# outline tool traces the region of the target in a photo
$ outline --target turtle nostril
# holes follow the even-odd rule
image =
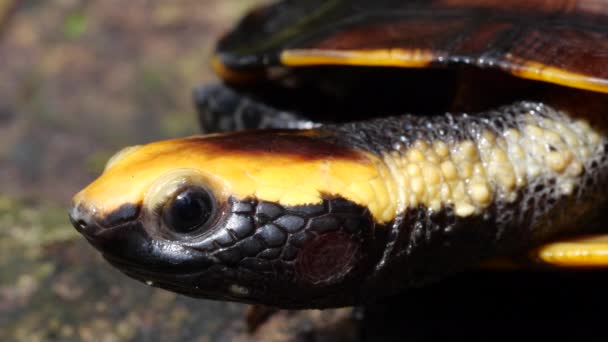
[[[69,217],[70,221],[77,231],[84,234],[91,233],[91,231],[94,227],[90,213],[81,206],[76,204],[69,212]]]
[[[87,226],[87,224],[83,219],[76,221],[75,225],[77,226],[77,229],[84,230],[82,231],[86,230]]]

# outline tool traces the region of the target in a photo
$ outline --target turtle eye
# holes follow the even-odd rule
[[[180,192],[167,202],[163,209],[162,217],[167,227],[174,232],[184,234],[193,232],[206,224],[212,215],[215,206],[213,200],[208,191],[201,188],[191,188]]]

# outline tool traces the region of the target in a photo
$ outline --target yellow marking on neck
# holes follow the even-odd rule
[[[368,208],[377,222],[384,223],[393,220],[396,214],[396,200],[392,197],[395,187],[386,176],[388,172],[380,159],[368,153],[349,151],[352,156],[322,155],[318,158],[302,157],[295,153],[271,153],[244,151],[230,151],[219,149],[212,140],[215,136],[207,138],[195,137],[163,141],[144,145],[120,159],[91,184],[75,196],[74,202],[95,208],[101,214],[108,214],[125,203],[142,204],[149,188],[164,175],[179,169],[193,169],[214,181],[207,185],[219,200],[232,196],[241,199],[252,197],[289,206],[321,203],[324,195],[340,196]],[[281,134],[274,137],[280,145]],[[358,191],[370,185],[369,191]],[[307,132],[294,133],[306,137]]]
[[[296,49],[283,51],[280,56],[281,63],[287,66],[341,65],[369,66],[406,67],[421,68],[427,66],[438,57],[432,51],[416,49],[396,49],[356,50],[332,50],[310,49]]]
[[[605,152],[602,146],[607,138],[596,131],[583,120],[564,122],[528,114],[519,117],[521,129],[508,129],[498,135],[489,131],[482,131],[476,139],[448,142],[438,141],[430,142],[418,140],[412,146],[383,154],[383,159],[391,174],[385,178],[392,178],[396,185],[394,197],[398,200],[397,211],[402,212],[421,205],[437,212],[446,206],[452,206],[457,216],[464,217],[480,214],[496,200],[511,202],[517,200],[518,190],[538,179],[545,184],[552,180],[556,182],[555,196],[570,195],[580,181],[584,168],[589,168],[594,157]]]
[[[551,66],[548,66],[537,62],[521,61],[514,58],[510,58],[517,64],[510,72],[514,75],[524,78],[556,84],[574,88],[582,89],[604,93],[608,93],[608,79],[602,78],[597,78],[589,75],[585,75]]]

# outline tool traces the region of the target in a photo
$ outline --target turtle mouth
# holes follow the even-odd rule
[[[106,237],[104,236],[115,234],[116,231],[123,229],[134,224],[138,217],[140,212],[140,207],[132,204],[127,204],[120,207],[102,218],[98,218],[98,209],[79,203],[78,203],[73,205],[68,214],[70,221],[76,230],[84,236],[90,241]]]
[[[226,276],[226,267],[218,264],[214,264],[210,259],[206,265],[200,264],[201,269],[195,271],[182,269],[162,268],[163,269],[143,268],[137,264],[105,253],[103,256],[106,261],[126,275],[150,286],[160,288],[191,297],[217,300],[221,300],[237,302],[248,302],[253,303],[256,297],[242,293],[238,295],[231,295],[230,289],[236,282],[230,281],[231,277]]]
[[[122,258],[116,257],[109,253],[101,253],[104,259],[117,268],[130,274],[136,274],[138,279],[149,278],[157,279],[168,278],[175,276],[188,276],[195,277],[203,275],[213,263],[210,259],[207,263],[202,261],[199,263],[200,269],[195,271],[191,271],[178,267],[173,268],[167,267],[160,267],[156,268],[152,267],[148,268],[143,268],[139,263]]]

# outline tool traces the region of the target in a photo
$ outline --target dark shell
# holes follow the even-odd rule
[[[394,0],[291,0],[254,10],[240,22],[236,28],[218,43],[217,60],[224,77],[270,66],[352,65],[409,67],[414,68],[441,67],[466,64],[479,67],[500,69],[519,77],[601,92],[608,92],[608,1],[602,0],[416,0],[412,1]]]

